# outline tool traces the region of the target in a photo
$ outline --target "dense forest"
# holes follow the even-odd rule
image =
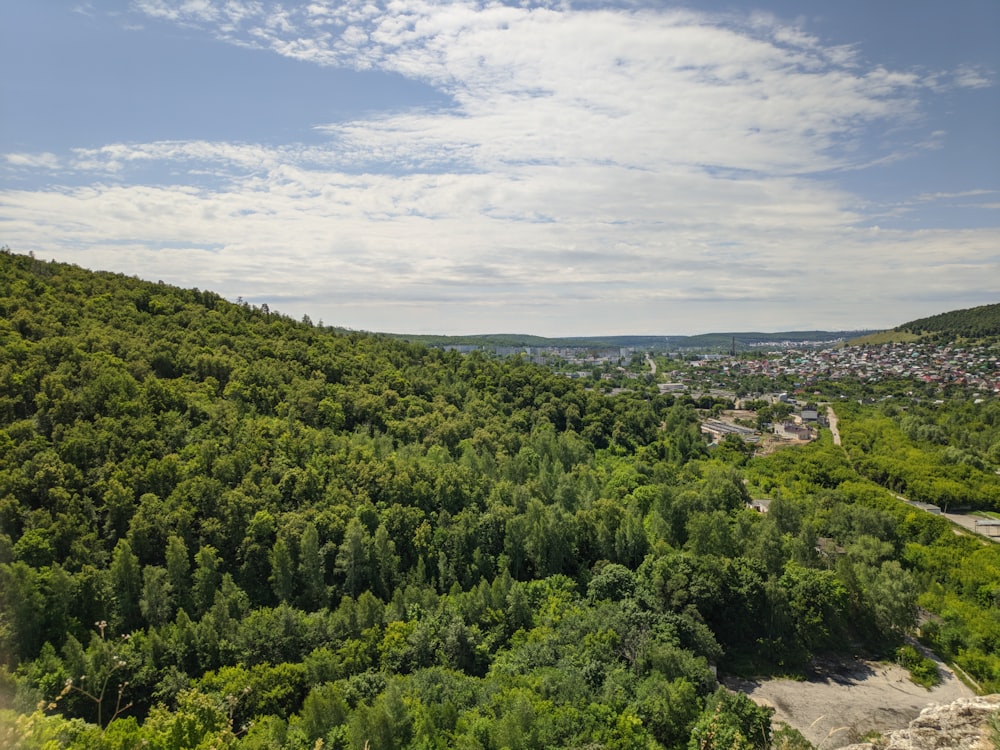
[[[967,309],[952,311],[913,321],[899,326],[894,330],[922,335],[926,340],[948,342],[959,339],[976,340],[987,338],[994,340],[1000,336],[1000,304],[992,304]]]
[[[862,410],[851,404],[841,406],[840,411],[851,417],[844,433],[845,446],[857,470],[879,484],[910,499],[934,504],[944,509],[983,509],[1000,512],[1000,478],[995,471],[1000,462],[1000,400],[980,404],[961,398],[948,403],[926,400],[901,406],[885,405],[876,412]]]
[[[923,438],[932,418],[900,426],[903,415],[875,409],[844,412],[845,451],[825,436],[812,446],[754,459],[738,439],[709,450],[700,434],[697,404],[641,384],[612,398],[524,361],[438,351],[396,339],[336,330],[200,292],[3,252],[0,262],[0,744],[26,748],[578,748],[806,748],[793,730],[771,726],[769,711],[718,685],[717,674],[795,673],[815,655],[836,650],[898,657],[924,608],[923,637],[987,691],[1000,690],[1000,557],[997,546],[954,533],[946,521],[902,504],[872,476],[870,460],[892,441],[859,442],[880,423]],[[993,461],[991,445],[958,448],[979,461]],[[758,495],[771,499],[766,515],[747,505]]]

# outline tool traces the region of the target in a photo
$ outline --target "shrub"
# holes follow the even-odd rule
[[[940,682],[940,675],[936,663],[932,660],[922,655],[917,649],[910,645],[903,645],[896,650],[895,661],[909,671],[911,680],[915,683],[929,689]]]

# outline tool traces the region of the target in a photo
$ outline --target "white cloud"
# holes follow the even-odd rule
[[[917,197],[917,200],[924,201],[949,200],[959,198],[977,197],[985,195],[992,195],[998,192],[994,190],[976,189],[957,192],[942,192],[927,194],[922,194]]]
[[[996,231],[936,232],[861,231],[852,227],[848,199],[801,180],[733,180],[724,184],[694,169],[667,182],[648,172],[625,170],[617,178],[605,167],[576,173],[555,187],[543,168],[525,169],[520,178],[502,182],[490,174],[357,175],[284,164],[217,190],[100,184],[71,190],[0,193],[0,214],[7,216],[5,239],[12,247],[191,286],[195,285],[350,327],[389,330],[493,331],[500,325],[544,333],[628,330],[651,332],[705,330],[713,310],[700,311],[681,328],[662,317],[698,310],[699,300],[717,302],[716,314],[744,309],[743,319],[759,327],[778,316],[769,307],[787,299],[784,321],[817,314],[821,305],[854,314],[853,326],[867,325],[892,296],[923,288],[960,295],[999,275]],[[645,311],[630,322],[628,310]]]
[[[60,168],[60,160],[58,156],[49,152],[44,152],[36,154],[16,153],[5,154],[4,158],[9,165],[20,168],[54,170]]]
[[[9,166],[62,169],[101,181],[81,187],[0,192],[6,244],[19,249],[211,289],[356,328],[461,331],[516,329],[542,333],[706,331],[716,310],[742,310],[747,327],[788,326],[788,314],[854,315],[854,325],[867,325],[886,296],[929,285],[942,293],[1000,275],[995,252],[997,232],[907,234],[859,229],[869,218],[857,197],[836,188],[829,175],[905,154],[906,146],[874,154],[861,138],[867,128],[909,123],[929,82],[913,73],[863,65],[850,46],[834,46],[770,16],[713,17],[686,11],[571,10],[561,5],[510,6],[469,2],[318,0],[301,5],[225,0],[137,0],[133,7],[147,17],[206,29],[222,40],[324,65],[395,73],[434,86],[451,99],[447,110],[390,112],[322,126],[328,144],[275,146],[198,141],[111,144],[66,155],[6,154]],[[139,167],[173,170],[157,184],[132,184]],[[681,312],[703,316],[677,324]]]
[[[981,88],[988,87],[993,85],[992,75],[984,69],[971,66],[961,66],[955,73],[955,81],[956,85],[962,88]]]
[[[646,167],[677,161],[781,172],[813,172],[844,166],[857,157],[842,146],[869,123],[912,113],[918,105],[913,91],[922,84],[915,74],[875,68],[858,73],[852,51],[842,46],[826,48],[814,37],[763,15],[746,24],[718,25],[712,18],[688,12],[574,11],[471,3],[397,2],[378,7],[368,3],[312,3],[301,7],[256,3],[239,5],[239,14],[203,0],[166,5],[165,0],[143,0],[138,7],[148,14],[184,23],[202,23],[227,40],[264,47],[284,56],[325,65],[384,70],[432,84],[451,96],[456,106],[451,113],[410,113],[353,123],[332,123],[328,130],[359,155],[424,166],[462,154],[474,168],[494,168],[498,162],[546,159],[607,161]]]

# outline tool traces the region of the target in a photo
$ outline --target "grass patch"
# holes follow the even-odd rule
[[[860,743],[869,743],[876,749],[885,747],[887,743],[887,738],[879,732],[875,730],[871,730],[863,735],[860,739]]]
[[[877,345],[895,343],[908,343],[920,340],[921,336],[905,331],[900,331],[891,330],[870,334],[849,340],[847,345]]]

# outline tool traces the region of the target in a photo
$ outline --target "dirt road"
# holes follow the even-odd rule
[[[774,723],[784,722],[798,729],[819,750],[829,750],[856,742],[870,731],[882,733],[895,729],[903,729],[928,703],[945,703],[975,695],[943,663],[937,662],[943,678],[942,683],[929,691],[911,682],[906,671],[897,665],[859,660],[817,663],[807,680],[776,679],[757,682],[734,679],[724,681],[728,688],[747,693],[755,702],[775,708]]]
[[[827,406],[827,414],[828,422],[832,435],[834,444],[841,447],[841,439],[838,427],[838,419],[836,414],[831,406]]]

